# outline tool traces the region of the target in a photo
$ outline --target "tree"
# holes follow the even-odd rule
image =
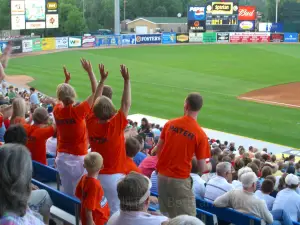
[[[6,0],[0,0],[0,30],[10,30],[10,1]]]
[[[158,17],[166,17],[168,14],[167,9],[163,6],[158,6],[154,11],[154,15]]]

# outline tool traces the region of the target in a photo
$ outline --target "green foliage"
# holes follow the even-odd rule
[[[0,0],[0,30],[9,30],[10,28],[10,1],[6,0]]]
[[[166,17],[168,13],[166,8],[163,6],[159,6],[154,10],[155,16],[160,17]]]

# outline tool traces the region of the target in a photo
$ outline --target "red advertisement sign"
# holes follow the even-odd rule
[[[92,47],[96,46],[96,37],[94,36],[83,36],[82,39],[82,47]]]
[[[238,20],[241,21],[251,21],[256,20],[256,7],[254,6],[239,6],[238,12],[239,12],[238,16]]]
[[[235,32],[237,33],[230,33],[230,42],[233,43],[253,43],[266,42],[270,42],[270,33],[252,32],[254,33]]]

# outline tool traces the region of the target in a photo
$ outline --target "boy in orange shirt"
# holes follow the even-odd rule
[[[103,167],[103,158],[99,153],[95,152],[91,152],[85,156],[84,161],[84,166],[88,173],[88,174],[83,176],[77,185],[75,194],[81,201],[81,219],[82,225],[102,225],[106,224],[109,218],[110,211],[106,197],[104,196],[104,192],[99,180],[97,179],[99,172]]]
[[[137,134],[125,134],[126,140],[125,139],[126,156],[127,154],[126,161],[126,174],[130,174],[129,173],[134,171],[135,172],[141,173],[141,171],[137,166],[133,160],[133,159],[138,152],[143,149],[144,143],[144,142],[143,138],[136,133]]]

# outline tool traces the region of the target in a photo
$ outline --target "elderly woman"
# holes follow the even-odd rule
[[[32,164],[29,152],[24,145],[10,144],[6,144],[0,148],[0,202],[1,200],[0,209],[0,224],[4,224],[15,225],[21,224],[40,225],[45,224],[32,214],[34,213],[29,209],[27,204],[31,191],[32,187],[31,183],[32,169]]]
[[[147,213],[150,201],[150,190],[152,185],[150,180],[146,177],[140,174],[132,172],[120,181],[117,187],[118,195],[120,202],[120,211],[116,212],[108,221],[107,225],[120,225],[118,224],[127,225],[137,224],[148,225],[161,225],[163,222],[168,221],[168,218],[164,216],[157,216]]]

